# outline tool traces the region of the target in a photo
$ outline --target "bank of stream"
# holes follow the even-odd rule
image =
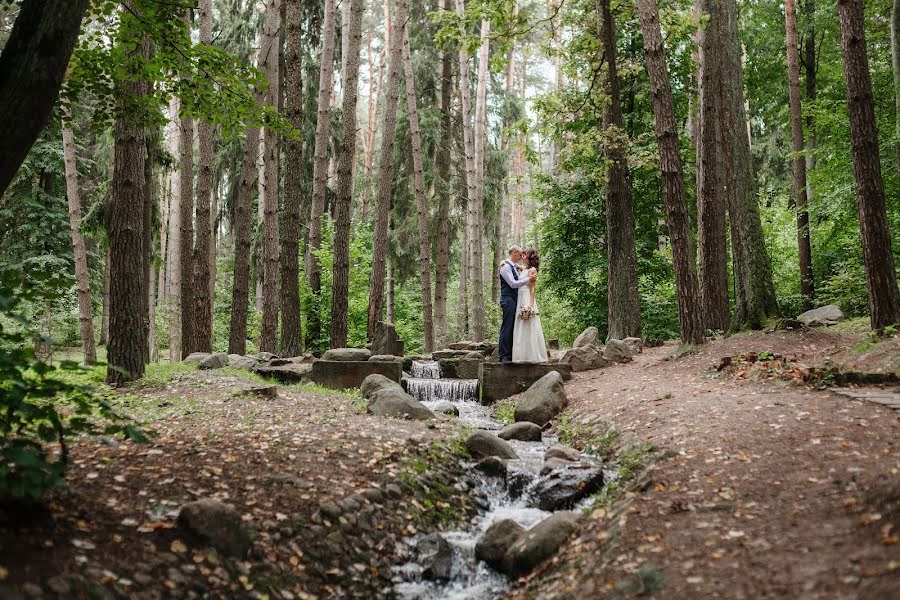
[[[540,441],[507,440],[519,458],[505,460],[505,477],[480,472],[476,467],[477,459],[471,462],[473,476],[477,483],[471,493],[479,512],[464,527],[439,534],[449,543],[452,563],[448,577],[436,578],[422,559],[423,535],[406,538],[404,551],[408,561],[394,568],[394,590],[401,598],[423,600],[478,600],[500,597],[509,587],[509,578],[476,557],[476,545],[492,525],[504,520],[511,520],[527,530],[548,518],[557,510],[580,511],[592,501],[578,481],[560,479],[559,470],[550,469],[544,455],[548,449],[559,444],[557,436],[544,431]],[[493,416],[491,408],[478,402],[478,380],[441,379],[439,363],[431,361],[414,362],[406,386],[410,395],[435,411],[446,410],[449,402],[457,408],[460,421],[471,428],[496,433],[505,426]],[[600,464],[583,455],[579,463],[568,468],[597,469]],[[615,472],[604,470],[602,481],[611,481]],[[599,478],[595,476],[591,485],[599,486]],[[554,498],[547,502],[547,492]]]

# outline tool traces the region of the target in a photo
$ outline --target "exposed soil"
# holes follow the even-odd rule
[[[276,400],[244,395],[239,391],[252,385],[245,377],[192,371],[165,385],[126,390],[131,411],[149,419],[158,436],[148,445],[85,440],[72,445],[67,489],[52,493],[47,511],[24,515],[0,511],[0,588],[0,597],[21,597],[41,590],[46,597],[89,598],[271,597],[275,598],[374,597],[389,595],[396,539],[423,529],[434,529],[465,516],[466,498],[447,484],[461,477],[452,451],[436,450],[432,443],[455,436],[456,426],[448,420],[430,424],[378,418],[363,414],[360,399],[281,386]],[[256,538],[246,561],[219,556],[175,524],[182,503],[213,496],[234,506]],[[379,489],[372,501],[357,494],[373,488]],[[330,505],[332,517],[323,517],[319,504]]]
[[[797,332],[751,333],[718,340],[671,361],[675,345],[647,349],[628,364],[576,375],[567,386],[573,422],[602,434],[610,423],[622,433],[626,444],[646,443],[667,451],[617,504],[596,510],[562,552],[514,589],[510,598],[588,598],[644,596],[663,598],[898,598],[900,589],[900,412],[782,379],[785,369],[715,370],[723,357],[755,353],[784,355],[788,369],[802,370],[831,361],[849,369],[873,368],[885,372],[900,359],[900,343],[896,340],[878,344],[874,361],[850,349],[862,339],[858,334],[829,330],[804,330]]]

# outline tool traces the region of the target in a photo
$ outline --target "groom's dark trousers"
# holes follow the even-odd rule
[[[512,361],[513,334],[516,317],[516,311],[518,295],[518,291],[512,288],[501,275],[500,278],[500,286],[501,290],[500,299],[500,304],[502,311],[502,322],[500,331],[499,346],[499,358],[501,363]],[[514,267],[511,271],[513,279],[519,281],[518,271]]]

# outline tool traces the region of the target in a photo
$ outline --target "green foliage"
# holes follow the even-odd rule
[[[22,286],[17,277],[5,274],[0,279],[0,500],[38,501],[48,489],[63,484],[63,474],[68,463],[68,439],[81,434],[121,434],[130,439],[143,440],[144,433],[115,410],[108,399],[91,387],[72,383],[59,374],[81,369],[75,362],[65,362],[57,366],[38,359],[28,337],[29,323],[16,311],[23,299],[39,300],[34,291]]]

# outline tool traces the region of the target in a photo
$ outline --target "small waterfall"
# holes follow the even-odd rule
[[[408,378],[407,383],[407,392],[417,400],[422,402],[431,401],[447,401],[451,402],[472,401],[476,400],[479,383],[477,379],[468,380],[463,379]]]
[[[441,375],[440,364],[436,361],[413,361],[410,370],[410,374],[412,378],[421,379],[440,379]]]

